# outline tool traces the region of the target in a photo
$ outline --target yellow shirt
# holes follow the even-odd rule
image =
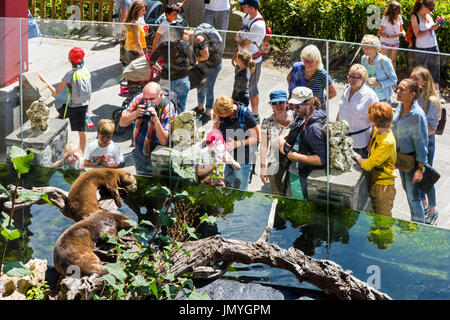
[[[362,169],[366,171],[370,171],[370,182],[373,184],[386,185],[390,185],[394,184],[396,176],[394,173],[396,158],[397,158],[396,149],[396,143],[395,138],[391,130],[383,134],[378,134],[377,128],[374,128],[374,132],[370,141],[371,145],[369,158],[363,161],[361,164]]]
[[[127,51],[137,51],[138,49],[136,46],[134,38],[134,34],[130,25],[126,30],[126,39],[125,43],[124,48]],[[139,42],[143,50],[144,48],[145,50],[146,46],[145,31],[143,27],[144,26],[138,25],[139,35]]]

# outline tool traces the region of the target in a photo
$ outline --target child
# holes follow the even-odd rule
[[[248,106],[249,102],[249,81],[251,74],[255,71],[256,65],[252,58],[252,54],[246,49],[242,49],[237,53],[236,62],[236,69],[235,78],[232,96],[233,100],[239,102]]]
[[[392,49],[381,48],[381,53],[386,56],[390,58],[393,64],[394,69],[395,71],[396,63],[397,50],[394,48],[398,48],[400,44],[399,36],[405,37],[406,33],[403,28],[403,22],[402,18],[400,14],[402,9],[401,4],[396,1],[391,1],[388,6],[381,21],[380,28],[378,32],[378,37],[379,35],[381,41],[381,45],[384,46],[391,47]]]
[[[92,89],[91,80],[91,74],[84,65],[84,59],[85,55],[84,50],[78,47],[74,47],[69,51],[68,59],[72,66],[72,69],[66,73],[56,89],[44,79],[40,73],[39,75],[40,79],[46,84],[54,96],[57,96],[63,89],[67,87],[68,97],[66,104],[62,108],[58,109],[62,118],[68,117],[70,122],[71,131],[77,131],[79,135],[79,147],[83,153],[86,145],[86,114],[88,111]]]
[[[225,141],[219,130],[214,130],[209,132],[206,138],[207,147],[201,150],[201,163],[197,167],[197,173],[200,179],[200,183],[205,184],[209,184],[215,186],[225,186],[224,175],[224,163],[231,166],[236,170],[240,170],[240,164],[234,160],[230,153],[226,149]]]
[[[88,145],[84,154],[85,159],[84,163],[85,167],[98,167],[98,166],[110,168],[121,168],[125,166],[123,154],[121,148],[111,140],[115,129],[115,123],[110,119],[101,119],[98,124],[97,131],[98,139],[92,142]]]
[[[169,26],[177,20],[180,9],[176,4],[170,4],[166,6],[165,11],[165,15],[166,19],[162,22],[161,23],[157,30],[152,43],[151,53],[153,53],[156,49],[159,44],[164,41],[168,41],[169,37]]]
[[[55,162],[53,165],[54,168],[71,169],[80,170],[84,169],[84,163],[81,150],[77,144],[73,141],[69,141],[64,148],[64,153],[63,158]]]

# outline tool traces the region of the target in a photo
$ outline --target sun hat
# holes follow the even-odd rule
[[[212,145],[214,142],[221,144],[219,143],[225,144],[225,141],[220,131],[216,130],[212,130],[207,134],[206,141],[206,145],[208,146]]]
[[[270,93],[270,102],[271,104],[277,102],[286,102],[288,99],[287,94],[285,91],[281,90],[277,90]]]
[[[314,97],[313,92],[312,90],[306,87],[297,87],[292,90],[291,97],[288,102],[291,104],[302,104],[302,103],[311,99]]]
[[[239,0],[239,4],[242,5],[244,5],[245,4],[255,8],[258,8],[259,6],[259,0]]]
[[[75,47],[71,49],[69,53],[69,58],[72,62],[76,63],[80,63],[84,58],[85,55],[84,50],[78,47]]]

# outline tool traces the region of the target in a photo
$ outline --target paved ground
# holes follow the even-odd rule
[[[110,118],[113,111],[121,105],[124,99],[118,95],[119,91],[118,80],[121,74],[121,64],[117,62],[119,55],[119,47],[110,43],[97,41],[79,41],[59,39],[36,38],[29,41],[29,72],[42,72],[47,80],[56,86],[70,67],[66,57],[71,47],[78,46],[86,50],[85,64],[93,75],[93,83],[94,91],[92,96],[90,109],[95,125],[102,118]],[[448,126],[445,134],[436,138],[435,168],[443,175],[436,185],[437,191],[437,206],[440,215],[437,221],[439,227],[450,229],[450,199],[446,198],[450,193],[450,160],[444,154],[450,154],[450,132]],[[268,103],[269,92],[278,89],[286,90],[286,70],[273,68],[269,65],[263,65],[263,69],[260,83],[260,113],[263,119],[271,114],[271,109]],[[234,77],[234,70],[229,59],[224,59],[222,69],[217,80],[215,91],[216,95],[226,94],[231,96]],[[397,195],[394,204],[393,217],[405,220],[410,220],[410,214],[399,176],[396,180]],[[131,130],[129,129],[124,135],[114,137],[114,141],[120,145],[125,155],[126,169],[135,172],[134,165],[131,155]],[[344,84],[337,84],[338,96],[330,101],[330,118],[335,119]],[[254,177],[249,187],[249,191],[268,191],[267,186],[263,186],[259,177],[259,169]],[[196,90],[192,90],[188,96],[187,110],[196,107]],[[95,129],[88,132],[88,143],[96,139]],[[57,104],[60,105],[65,102],[66,98],[62,93],[57,99]],[[78,135],[70,132],[69,138],[78,141]],[[205,127],[207,132],[212,122]]]

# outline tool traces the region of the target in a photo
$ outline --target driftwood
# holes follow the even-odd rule
[[[267,225],[260,239],[256,242],[248,242],[230,239],[225,239],[219,236],[215,236],[194,241],[188,241],[183,244],[183,249],[175,253],[173,257],[173,265],[170,271],[175,277],[192,271],[192,278],[217,278],[224,274],[231,264],[235,262],[247,264],[262,263],[271,267],[285,269],[294,274],[300,282],[306,281],[318,287],[328,294],[344,300],[390,300],[390,297],[353,276],[351,271],[345,270],[340,266],[332,261],[316,259],[304,254],[301,250],[293,248],[283,249],[276,245],[267,243],[273,224],[277,204],[275,199],[272,205]],[[51,202],[63,212],[67,198],[67,192],[53,187],[44,187],[42,188],[33,188],[31,191],[46,192]],[[16,208],[45,203],[41,201],[34,202],[30,201],[25,203],[16,203]],[[103,204],[110,210],[114,212],[114,208],[110,201]],[[215,270],[211,267],[218,264],[222,262],[220,270]],[[191,252],[186,256],[185,252]]]

